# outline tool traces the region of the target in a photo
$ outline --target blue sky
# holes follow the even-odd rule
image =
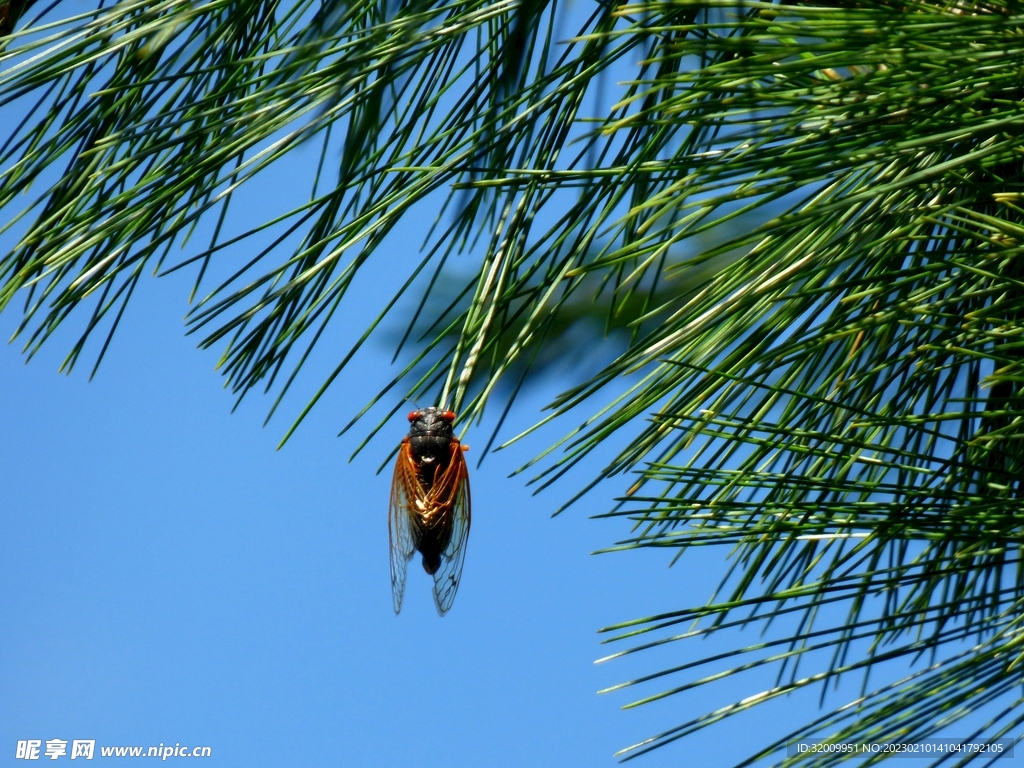
[[[129,315],[95,381],[88,383],[85,368],[68,377],[55,373],[64,350],[59,340],[26,366],[13,345],[0,350],[0,484],[5,489],[0,525],[0,765],[13,765],[17,739],[89,738],[101,745],[211,745],[210,766],[300,765],[389,766],[428,760],[451,766],[610,765],[613,751],[708,709],[703,694],[622,713],[629,694],[595,695],[596,690],[653,669],[666,654],[594,666],[593,660],[608,653],[594,630],[613,622],[704,601],[721,569],[719,552],[696,554],[669,570],[667,552],[591,556],[623,534],[620,523],[587,520],[607,504],[599,493],[554,520],[548,514],[571,488],[531,497],[521,479],[505,476],[542,443],[494,455],[473,476],[474,516],[463,583],[451,614],[440,620],[431,606],[429,578],[412,567],[403,614],[393,616],[389,585],[386,516],[389,473],[373,474],[388,446],[381,439],[351,465],[346,460],[361,433],[336,439],[337,426],[365,400],[366,386],[388,363],[384,348],[371,349],[282,451],[274,451],[284,421],[260,427],[269,400],[257,398],[233,415],[210,356],[183,336],[181,281],[150,281]],[[749,719],[744,739],[713,733],[641,759],[640,765],[727,764],[776,731],[770,718]],[[388,439],[398,442],[408,425],[399,415]],[[550,392],[534,391],[523,406],[536,409]]]

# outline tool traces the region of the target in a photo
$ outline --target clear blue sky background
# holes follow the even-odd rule
[[[403,614],[393,616],[389,585],[386,516],[389,473],[373,474],[387,448],[381,440],[353,464],[345,463],[356,438],[334,438],[338,423],[367,398],[366,384],[388,362],[383,347],[367,353],[284,450],[274,451],[284,421],[260,428],[266,398],[232,414],[209,355],[197,352],[182,331],[181,282],[152,280],[132,310],[96,380],[87,383],[85,368],[68,378],[54,372],[65,348],[58,342],[26,367],[13,346],[0,352],[0,488],[0,765],[13,765],[17,739],[95,738],[98,745],[210,744],[209,766],[442,764],[451,766],[610,765],[613,751],[709,708],[707,695],[685,697],[623,713],[628,694],[595,695],[596,690],[680,657],[679,650],[596,666],[591,662],[608,652],[594,631],[608,623],[704,601],[721,569],[719,552],[701,553],[668,570],[666,552],[590,556],[625,532],[621,524],[586,519],[605,508],[611,488],[553,520],[548,515],[570,488],[532,498],[519,478],[505,478],[539,443],[490,457],[473,475],[474,517],[463,583],[451,614],[440,620],[431,605],[428,577],[412,567]],[[727,764],[777,730],[762,716],[740,738],[719,732],[642,758],[640,765]],[[536,391],[523,405],[536,408],[550,392]],[[390,439],[399,441],[407,426],[399,416]]]

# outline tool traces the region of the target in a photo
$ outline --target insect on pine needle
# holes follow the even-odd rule
[[[471,518],[471,506],[468,470],[463,454],[467,449],[453,434],[454,413],[429,407],[409,413],[410,430],[400,446],[392,482],[389,515],[391,577],[395,614],[400,613],[405,587],[408,563],[416,551],[421,552],[423,569],[434,578],[433,596],[438,613],[443,617],[451,607],[460,581]]]

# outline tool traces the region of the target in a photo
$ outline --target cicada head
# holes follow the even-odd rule
[[[408,413],[408,418],[410,422],[410,437],[431,436],[450,438],[453,434],[453,422],[456,415],[450,411],[443,411],[435,407],[429,407]]]

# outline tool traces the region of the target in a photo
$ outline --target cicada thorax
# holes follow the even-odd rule
[[[454,438],[450,435],[428,434],[409,434],[410,448],[416,468],[417,477],[424,491],[430,492],[447,469],[450,463],[452,442]]]

